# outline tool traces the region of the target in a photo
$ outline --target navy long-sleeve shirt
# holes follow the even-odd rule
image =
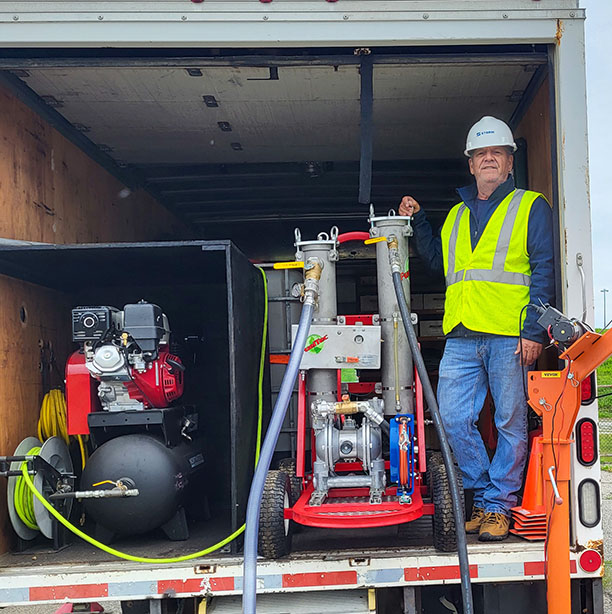
[[[553,245],[552,212],[545,198],[539,197],[534,201],[529,215],[527,241],[527,248],[531,270],[530,303],[553,303],[554,295],[554,252]],[[496,189],[487,201],[477,199],[478,193],[476,183],[457,189],[459,195],[470,211],[470,230],[472,249],[474,249],[495,209],[507,195],[515,189],[513,176],[509,176],[507,180]],[[434,272],[443,273],[444,269],[440,231],[435,236],[422,208],[413,218],[414,240],[418,254]],[[523,329],[523,337],[538,342],[545,342],[547,338],[546,333],[537,323],[537,314],[534,309],[527,309]],[[459,324],[448,336],[470,336],[482,334],[470,330]]]

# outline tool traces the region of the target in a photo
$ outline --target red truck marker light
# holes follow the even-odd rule
[[[586,572],[594,572],[601,568],[602,563],[602,559],[601,554],[597,551],[592,549],[588,549],[583,551],[579,558],[579,563],[581,568]]]
[[[578,422],[576,429],[577,457],[581,464],[587,466],[593,465],[597,459],[597,427],[594,421],[589,418],[584,418]]]
[[[596,396],[596,383],[595,376],[596,378],[595,372],[581,382],[581,405],[590,405],[595,400]]]

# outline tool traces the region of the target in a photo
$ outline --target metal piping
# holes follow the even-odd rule
[[[390,241],[389,245],[384,241],[376,243],[378,303],[383,343],[382,347],[381,364],[384,407],[385,416],[394,416],[398,413],[410,413],[414,412],[413,386],[414,380],[412,360],[405,332],[397,326],[401,317],[397,299],[391,281],[391,272],[396,271],[401,273],[405,293],[409,296],[409,258],[408,237],[411,233],[410,218],[393,215],[375,217],[372,209],[370,219],[372,226],[369,234],[374,238],[387,237]]]

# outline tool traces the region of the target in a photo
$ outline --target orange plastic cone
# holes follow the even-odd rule
[[[542,435],[533,439],[523,496],[522,505],[511,509],[514,525],[510,532],[529,540],[545,539],[546,531],[546,511],[544,503],[543,456],[543,450]]]
[[[541,435],[533,440],[521,508],[524,510],[529,510],[532,514],[545,513],[544,494],[543,467],[543,448],[542,439]]]

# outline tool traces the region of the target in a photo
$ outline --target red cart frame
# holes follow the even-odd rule
[[[369,490],[365,488],[342,488],[330,489],[328,496],[322,505],[316,506],[309,505],[310,497],[314,489],[312,481],[312,458],[310,469],[306,471],[306,442],[307,432],[311,430],[311,450],[315,448],[314,435],[307,422],[307,395],[306,391],[307,371],[300,371],[298,389],[296,472],[297,477],[302,479],[302,494],[292,507],[286,508],[284,517],[309,526],[329,528],[368,528],[395,525],[415,520],[424,515],[433,515],[434,511],[433,503],[424,503],[422,497],[428,490],[423,484],[422,477],[426,470],[426,462],[423,393],[421,382],[415,369],[415,406],[417,458],[418,473],[415,477],[415,485],[411,503],[400,503],[396,494],[396,487],[387,487],[381,504],[369,504]],[[347,325],[373,325],[373,315],[352,315],[344,317]],[[375,384],[371,382],[348,384],[349,393],[361,394],[373,392]],[[334,468],[337,472],[363,470],[361,462],[337,462]],[[338,389],[339,401],[341,394],[341,371],[338,369]],[[388,460],[385,468],[390,469]]]

